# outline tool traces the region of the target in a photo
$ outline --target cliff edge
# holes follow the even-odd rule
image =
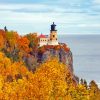
[[[29,69],[34,71],[35,69],[36,71],[37,66],[40,65],[40,64],[45,62],[55,57],[56,58],[60,61],[58,62],[61,62],[67,66],[70,72],[71,76],[72,76],[74,81],[77,82],[78,82],[78,78],[74,75],[73,64],[73,57],[72,53],[70,49],[67,45],[63,43],[58,43],[60,44],[55,46],[51,45],[45,45],[41,47],[40,46],[36,52],[32,52],[31,56],[30,57],[26,57],[26,61],[25,61]]]

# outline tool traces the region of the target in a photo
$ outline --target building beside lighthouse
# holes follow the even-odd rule
[[[51,24],[50,35],[48,36],[49,35],[45,35],[41,34],[39,37],[39,45],[40,47],[44,45],[58,45],[58,39],[56,27],[55,23],[53,22],[52,26]]]

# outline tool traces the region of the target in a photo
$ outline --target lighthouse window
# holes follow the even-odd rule
[[[55,35],[52,36],[55,37]]]

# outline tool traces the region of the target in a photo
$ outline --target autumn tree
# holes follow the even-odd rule
[[[29,46],[32,48],[36,48],[38,45],[38,40],[37,33],[31,33],[26,35],[27,38],[30,42]]]
[[[58,62],[57,60],[53,59],[52,60],[45,63],[39,66],[35,73],[33,73],[27,70],[23,63],[12,63],[10,59],[6,57],[5,56],[4,54],[0,53],[0,58],[3,58],[0,61],[0,65],[3,65],[0,68],[1,68],[0,77],[0,85],[1,83],[0,92],[0,99],[9,100],[9,99],[14,100],[33,100],[38,100],[59,99],[64,99],[66,100],[66,98],[69,99],[71,98],[70,95],[67,95],[67,91],[66,90],[68,87],[66,83],[66,79],[67,75],[69,72],[67,68],[63,64]]]
[[[30,43],[28,39],[25,37],[20,37],[18,40],[18,46],[20,50],[27,52],[29,52],[30,48],[29,50],[29,43]]]
[[[94,80],[92,80],[89,85],[90,89],[89,87],[90,91],[90,99],[93,100],[100,100],[97,98],[100,98],[100,88],[99,90],[98,86]]]
[[[4,30],[0,30],[0,50],[2,50],[4,48],[5,44],[5,39],[6,41],[5,36],[5,31]]]
[[[19,50],[19,54],[17,55],[19,55],[19,59],[22,60],[23,56],[27,56],[27,55],[30,51],[30,50],[29,46],[30,42],[27,38],[28,37],[20,37],[17,42]]]
[[[6,41],[5,39],[6,43],[5,41],[5,47],[3,51],[6,55],[8,57],[12,59],[13,61],[17,61],[18,59],[18,53],[17,42],[19,38],[19,36],[17,32],[11,31],[6,31],[5,34]]]
[[[0,49],[1,51],[4,47],[5,40],[4,39],[2,35],[0,33]]]
[[[6,34],[6,38],[9,44],[9,46],[13,48],[17,46],[17,41],[19,37],[18,33],[13,31],[7,31]]]

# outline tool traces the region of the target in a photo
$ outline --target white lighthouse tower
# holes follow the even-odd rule
[[[57,35],[56,24],[55,26],[54,21],[52,25],[51,24],[50,36],[49,40],[48,45],[58,45],[58,39]]]

